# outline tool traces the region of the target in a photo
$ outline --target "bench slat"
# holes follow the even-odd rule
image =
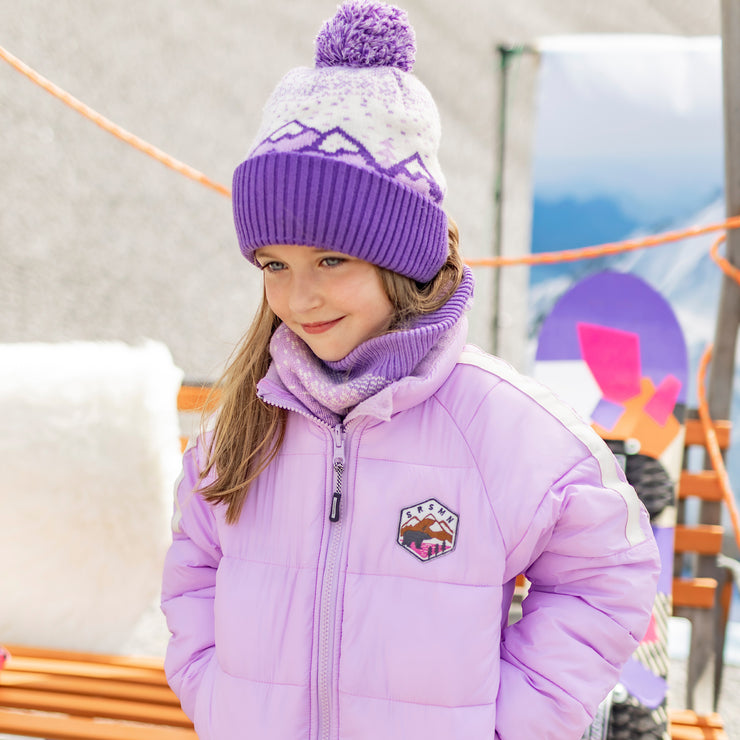
[[[694,727],[687,725],[681,725],[675,726],[671,725],[671,740],[728,740],[727,734],[721,729],[702,727]]]
[[[672,598],[674,607],[688,607],[711,608],[714,606],[715,594],[717,587],[717,581],[712,578],[674,578]]]
[[[716,555],[722,551],[723,527],[719,525],[700,524],[696,525],[687,525],[677,524],[675,528],[674,549],[676,553],[694,552],[703,555]]]
[[[706,443],[706,438],[703,426],[699,419],[687,419],[684,446],[698,445],[703,447]],[[721,450],[725,450],[729,448],[731,429],[732,424],[730,420],[714,420],[713,423],[718,444]]]
[[[3,643],[4,647],[15,657],[40,658],[46,660],[79,662],[86,663],[99,663],[107,666],[111,665],[149,670],[160,673],[163,668],[163,660],[160,658],[144,656],[134,656],[104,653],[98,653],[23,645],[11,643]]]
[[[104,679],[88,678],[59,674],[38,673],[15,670],[6,670],[0,680],[0,686],[19,689],[51,692],[120,699],[128,701],[148,702],[161,705],[180,706],[177,698],[169,687]]]
[[[206,406],[211,392],[211,388],[207,386],[202,386],[182,385],[178,393],[177,405],[178,411],[189,412],[196,412],[200,413]],[[212,397],[209,407],[215,406],[215,401]]]
[[[703,716],[698,715],[692,710],[670,710],[669,716],[671,735],[671,740],[729,740],[723,728],[723,723],[720,716],[715,713]]]
[[[684,709],[675,709],[670,711],[670,719],[671,723],[719,729],[723,728],[723,722],[719,714],[713,713],[706,715],[698,715],[695,711]]]
[[[690,472],[685,470],[681,472],[678,489],[678,499],[685,499],[691,497],[696,497],[706,501],[723,501],[723,496],[721,486],[719,481],[719,477],[715,471],[706,470],[708,471]]]
[[[192,728],[175,728],[143,725],[103,723],[88,719],[42,714],[22,713],[0,708],[0,732],[16,735],[57,740],[197,740],[197,735]]]
[[[146,685],[167,687],[167,683],[163,671],[146,668],[138,668],[134,666],[108,666],[103,663],[91,663],[68,661],[45,660],[41,658],[31,658],[19,657],[11,652],[11,659],[7,662],[3,674],[7,671],[13,671],[34,674],[62,675],[101,680],[112,680]]]
[[[80,696],[72,694],[36,690],[32,691],[0,685],[0,706],[10,708],[62,713],[81,717],[95,717],[184,727],[188,727],[191,723],[180,707],[113,699],[97,696]]]

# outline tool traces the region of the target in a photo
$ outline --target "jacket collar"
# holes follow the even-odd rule
[[[388,421],[396,414],[421,403],[434,394],[450,375],[466,343],[468,327],[467,318],[463,315],[459,320],[439,341],[433,350],[419,364],[411,374],[392,383],[360,403],[351,410],[343,420],[346,424],[364,417],[380,421]],[[296,412],[326,425],[326,421],[321,420],[287,389],[276,372],[270,372],[258,383],[258,394],[261,399],[270,404]]]

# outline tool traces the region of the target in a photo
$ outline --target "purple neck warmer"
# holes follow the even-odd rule
[[[471,301],[474,281],[471,270],[465,266],[463,279],[457,290],[444,306],[433,313],[418,317],[410,328],[391,332],[370,339],[359,345],[340,361],[324,362],[315,356],[308,346],[283,323],[277,328],[270,343],[270,353],[273,361],[266,375],[266,379],[276,380],[295,396],[307,409],[323,422],[334,426],[356,405],[401,378],[412,375],[421,362],[434,351],[441,341],[457,324]]]

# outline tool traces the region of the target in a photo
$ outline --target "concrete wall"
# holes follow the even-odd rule
[[[247,324],[260,293],[258,273],[239,256],[228,199],[168,170],[80,117],[5,64],[0,62],[0,342],[154,338],[165,342],[189,379],[214,378]],[[313,38],[324,19],[334,12],[336,0],[199,0],[130,0],[126,4],[92,0],[25,1],[0,0],[0,45],[113,121],[227,186],[256,129],[261,106],[281,75],[292,66],[312,64]],[[491,255],[494,238],[494,205],[499,97],[498,44],[534,43],[538,36],[580,32],[695,34],[719,34],[719,2],[683,0],[508,1],[500,0],[408,0],[405,4],[417,34],[417,72],[440,104],[443,126],[442,163],[448,179],[447,209],[460,225],[466,256]],[[536,56],[526,55],[515,62],[510,79],[503,241],[505,254],[526,250],[529,234],[529,151],[534,117],[532,92],[536,78]],[[502,273],[499,353],[519,365],[526,270],[509,267]],[[477,302],[472,317],[472,339],[490,350],[493,270],[477,269]]]

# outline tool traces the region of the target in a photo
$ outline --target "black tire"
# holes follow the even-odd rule
[[[609,725],[608,740],[663,740],[667,734],[667,722],[657,722],[653,719],[651,710],[641,705],[629,702],[619,703],[612,703]]]
[[[624,458],[624,470],[627,480],[633,487],[650,515],[651,521],[660,514],[666,507],[675,503],[675,488],[665,469],[659,461],[651,457],[640,454],[629,454],[625,452],[625,444],[621,441],[608,440],[607,443],[612,452]]]

